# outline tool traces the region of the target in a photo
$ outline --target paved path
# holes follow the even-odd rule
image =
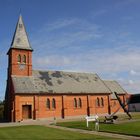
[[[0,127],[8,127],[17,126],[30,125],[46,125],[44,126],[51,124],[49,123],[53,123],[53,121],[48,121],[44,120],[38,121],[40,120],[26,120],[28,121],[18,122],[8,122],[0,123]]]
[[[109,137],[116,138],[120,138],[126,140],[140,140],[140,137],[132,136],[117,134],[111,133],[101,132],[91,131],[79,129],[68,128],[59,126],[51,125],[50,124],[50,123],[54,123],[54,121],[48,121],[44,120],[44,121],[31,120],[30,122],[30,120],[28,121],[19,122],[13,123],[0,123],[0,127],[10,127],[15,126],[30,125],[42,125],[48,127],[59,129],[64,130],[75,132],[83,133],[87,134],[91,134],[96,135]]]

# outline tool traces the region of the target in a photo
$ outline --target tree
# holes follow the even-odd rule
[[[3,120],[4,114],[4,101],[1,101],[0,99],[0,120]]]

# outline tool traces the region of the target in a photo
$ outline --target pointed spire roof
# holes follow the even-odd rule
[[[21,14],[20,14],[16,27],[15,31],[11,45],[11,48],[19,49],[32,50],[32,49],[29,42],[27,34],[25,28]]]

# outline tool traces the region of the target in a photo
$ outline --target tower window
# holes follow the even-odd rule
[[[26,63],[26,56],[24,54],[23,59],[23,63]]]
[[[21,63],[21,55],[19,53],[18,58],[18,63]]]

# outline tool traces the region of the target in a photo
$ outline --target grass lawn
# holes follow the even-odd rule
[[[100,123],[100,131],[109,132],[124,134],[138,136],[140,136],[140,121],[138,121],[136,122],[123,123],[119,124],[106,124]],[[89,123],[89,127],[87,129],[86,125],[86,121],[76,121],[74,122],[68,122],[58,123],[57,125],[63,126],[66,127],[74,128],[83,129],[90,130],[94,130],[94,123],[92,122]]]
[[[57,129],[45,127],[46,126],[19,126],[15,127],[8,127],[0,128],[0,140],[120,140],[118,139],[110,138],[106,137],[98,136],[86,134],[82,134],[75,132],[65,131]]]

